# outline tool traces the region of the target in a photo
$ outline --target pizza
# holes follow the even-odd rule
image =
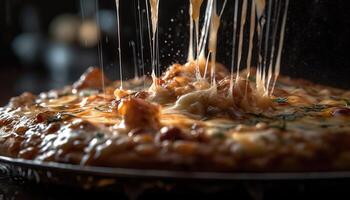
[[[319,85],[303,80],[280,76],[271,95],[262,95],[256,87],[257,77],[251,76],[247,79],[248,70],[242,72],[239,78],[234,78],[234,87],[230,88],[234,74],[230,74],[223,65],[217,64],[215,77],[196,78],[196,62],[190,62],[183,65],[175,64],[170,67],[158,78],[142,77],[124,81],[121,89],[121,81],[109,81],[98,68],[89,68],[78,81],[70,86],[36,95],[27,92],[10,100],[8,104],[0,109],[0,156],[47,162],[67,163],[76,165],[147,169],[226,172],[238,172],[315,171],[350,170],[350,91]],[[200,73],[204,73],[205,68],[201,64]]]

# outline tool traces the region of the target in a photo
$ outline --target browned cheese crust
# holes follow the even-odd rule
[[[254,75],[248,79],[242,78],[236,81],[230,93],[230,75],[222,65],[217,66],[216,87],[209,84],[209,78],[201,80],[195,78],[194,63],[183,65],[174,64],[152,85],[150,79],[145,77],[124,82],[124,89],[119,89],[119,82],[106,81],[106,89],[102,89],[102,73],[96,68],[91,68],[74,84],[59,90],[53,90],[36,96],[28,93],[12,98],[6,107],[0,108],[0,155],[24,159],[85,165],[134,168],[206,171],[305,171],[350,170],[350,91],[318,85],[302,80],[295,80],[282,76],[277,83],[273,94],[269,97],[260,96],[256,91]],[[204,75],[202,67],[200,73]]]

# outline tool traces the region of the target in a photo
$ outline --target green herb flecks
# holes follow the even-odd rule
[[[78,109],[76,110],[69,111],[73,114],[77,114],[82,112],[86,110],[83,109]]]
[[[213,139],[214,138],[221,139],[225,139],[226,137],[226,135],[222,132],[216,132],[212,134]]]
[[[52,116],[51,116],[47,119],[47,123],[51,124],[49,123],[59,122],[70,119],[76,116],[66,113],[57,113],[56,115]]]
[[[274,124],[271,124],[270,126],[271,128],[275,128],[280,130],[283,131],[287,130],[287,122],[284,120],[282,120]]]
[[[267,122],[267,123],[273,119],[273,118],[267,116],[261,113],[246,113],[251,116],[249,117],[248,118],[247,124],[250,125],[254,125],[261,122]]]
[[[62,119],[56,115],[54,116],[52,116],[47,119],[47,123],[50,123],[48,124],[61,121]]]
[[[105,135],[104,133],[98,132],[97,132],[95,136],[97,139],[103,139]]]
[[[106,113],[111,112],[111,109],[109,105],[100,105],[95,107],[94,108],[94,109],[100,112],[105,112]]]
[[[326,105],[319,104],[315,104],[315,105],[307,107],[301,107],[301,109],[302,109],[306,112],[321,112],[325,110],[325,109],[329,107]]]
[[[298,118],[302,117],[303,116],[296,114],[298,113],[292,113],[288,114],[284,114],[273,117],[276,119],[276,122],[270,124],[270,127],[279,129],[283,131],[287,130],[288,121],[289,122],[294,121]]]
[[[272,100],[272,101],[276,103],[281,104],[288,103],[288,98],[284,97],[278,97]]]
[[[272,119],[270,117],[265,115],[261,113],[246,113],[248,114],[258,118],[268,119]]]
[[[298,117],[296,113],[292,113],[290,114],[285,114],[279,115],[275,118],[285,121],[293,121],[297,119]]]
[[[350,100],[348,99],[343,99],[344,103],[345,101],[345,106],[348,107],[350,107]]]

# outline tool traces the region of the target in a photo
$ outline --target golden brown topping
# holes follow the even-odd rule
[[[76,89],[102,89],[103,85],[103,80],[107,85],[110,81],[105,76],[99,68],[94,67],[90,67],[80,78],[78,81],[73,84],[73,88]]]
[[[160,112],[160,107],[157,105],[148,102],[142,99],[138,98],[128,98],[122,100],[118,107],[118,113],[123,117],[123,121],[125,125],[128,129],[140,128],[157,130],[160,126],[159,116]]]
[[[190,141],[178,141],[174,142],[174,147],[173,145],[174,150],[182,155],[188,156],[197,153],[198,148],[198,144],[194,142]]]
[[[139,91],[141,92],[137,92],[135,95],[136,98],[145,99],[149,96],[149,93],[145,91]]]
[[[72,121],[70,125],[69,124],[69,128],[74,129],[90,130],[92,130],[96,128],[94,125],[87,121],[82,119],[77,119],[73,121]]]
[[[153,135],[149,134],[144,134],[140,135],[136,135],[133,139],[134,142],[137,143],[142,144],[147,143],[151,143],[155,140],[154,139]]]
[[[51,111],[44,111],[46,112],[41,112],[36,115],[36,122],[39,123],[47,122],[49,119],[53,119],[53,117],[58,113]]]
[[[133,137],[131,136],[141,135],[149,133],[149,131],[147,131],[144,129],[138,128],[134,128],[136,129],[131,129],[133,130],[129,131],[128,136]]]
[[[15,132],[20,135],[23,135],[29,128],[25,126],[19,126],[15,128]]]
[[[349,165],[350,126],[347,122],[350,115],[349,93],[315,85],[311,87],[300,82],[300,87],[295,87],[294,80],[279,81],[272,96],[260,93],[254,83],[254,77],[246,80],[247,75],[243,72],[238,80],[233,79],[233,85],[230,74],[217,64],[216,85],[211,80],[209,72],[205,78],[196,76],[196,62],[190,62],[184,65],[175,64],[161,77],[155,79],[156,83],[150,88],[146,78],[146,85],[140,79],[127,81],[123,85],[125,90],[118,89],[121,82],[110,84],[101,92],[102,73],[97,69],[92,68],[76,83],[73,92],[71,87],[43,94],[38,97],[27,93],[11,100],[9,106],[0,109],[0,154],[15,157],[88,165],[96,165],[116,167],[146,167],[145,163],[151,168],[183,169],[183,165],[192,169],[206,170],[267,169],[272,165],[279,169],[279,162],[284,166],[295,165],[303,169],[305,160],[297,161],[299,156],[315,161],[315,166],[324,166],[316,162],[321,155],[330,160],[338,158],[340,166]],[[199,63],[200,72],[203,77],[205,71],[210,72],[210,63],[206,71],[203,63]],[[318,152],[328,148],[332,150],[326,154]],[[201,166],[191,166],[196,163]]]
[[[210,138],[209,137],[205,132],[204,128],[197,128],[191,131],[191,137],[196,140],[196,141],[205,143],[210,141]]]
[[[167,127],[163,127],[158,134],[156,140],[159,141],[172,140],[172,141],[176,140],[180,140],[185,139],[185,137],[181,130],[181,129],[178,128],[173,126],[169,126]]]
[[[208,74],[201,80],[197,79],[195,75],[196,71],[196,62],[189,62],[184,65],[176,64],[172,65],[164,74],[161,78],[159,82],[159,87],[153,88],[153,94],[152,100],[161,103],[167,103],[175,101],[178,98],[186,94],[193,92],[197,90],[203,90],[207,89],[211,86],[208,81],[210,78]],[[216,80],[220,80],[227,76],[228,72],[226,68],[219,64],[217,64],[216,71]],[[201,74],[204,76],[205,70],[205,63],[200,62],[199,65]],[[209,64],[207,71],[208,73],[210,70],[210,66]]]
[[[54,133],[58,131],[61,127],[62,126],[58,123],[52,123],[50,124],[49,124],[45,131],[47,134]]]
[[[10,103],[9,101],[9,106],[15,108],[20,107],[24,107],[32,105],[35,103],[36,96],[28,92],[26,92],[21,95],[20,96],[11,98]]]
[[[143,156],[151,156],[155,154],[156,154],[158,149],[152,144],[140,144],[142,145],[138,145],[135,149],[137,153]]]
[[[117,100],[119,100],[129,96],[134,92],[129,90],[116,89],[114,92],[114,95]]]
[[[33,159],[39,150],[38,148],[33,147],[30,147],[26,148],[20,151],[18,157],[20,158],[29,159]]]

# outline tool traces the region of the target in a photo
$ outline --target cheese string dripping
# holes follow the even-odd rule
[[[235,63],[236,49],[236,38],[237,32],[238,14],[238,8],[239,0],[236,0],[235,2],[234,11],[233,26],[233,30],[232,47],[232,57],[231,68],[230,83],[230,87],[228,92],[228,96],[231,97],[233,97],[232,94],[234,84],[233,77],[234,77],[233,72]]]
[[[279,1],[275,3],[275,8],[273,9],[277,11],[274,14],[273,28],[272,37],[271,51],[269,61],[269,67],[267,84],[268,88],[269,89],[273,74],[273,65],[275,54],[276,35],[277,35],[279,21],[281,9],[281,2]],[[271,91],[268,91],[268,96],[271,96],[273,91],[273,85],[271,88]]]
[[[255,52],[255,48],[257,48],[257,59],[256,82],[255,80],[256,90],[258,95],[268,97],[272,95],[280,70],[280,62],[284,36],[287,11],[289,2],[285,1],[284,19],[283,17],[282,27],[280,27],[280,17],[282,1],[278,0],[269,0],[267,3],[266,0],[236,0],[234,6],[233,26],[232,49],[230,87],[228,93],[228,97],[233,97],[232,92],[240,79],[240,68],[242,64],[242,60],[245,55],[245,43],[244,37],[247,32],[248,44],[246,63],[247,73],[245,78],[249,80],[253,56],[253,52]],[[275,47],[277,32],[280,31],[280,41],[277,56],[277,60],[275,61],[275,55],[276,47]],[[250,2],[250,22],[249,26],[245,26],[248,19],[248,2]],[[246,96],[250,82],[246,82],[244,96]],[[257,30],[257,44],[254,43],[254,37]],[[234,82],[234,75],[233,71],[236,66],[236,77]],[[214,57],[215,59],[215,51],[213,51]],[[238,9],[241,4],[241,10]],[[238,38],[238,44],[235,43]],[[258,25],[256,27],[256,20]],[[237,27],[239,23],[240,28]],[[216,49],[210,49],[211,51]]]
[[[217,36],[220,23],[220,19],[217,13],[217,9],[216,0],[214,0],[213,3],[213,9],[212,13],[210,31],[209,46],[208,48],[211,53],[212,51],[211,58],[211,81],[212,85],[215,85],[216,81],[215,79],[216,63],[216,59],[217,41]]]
[[[209,61],[211,53],[210,50],[206,59],[205,66],[204,74],[203,75],[203,79],[206,79],[206,76],[208,68]]]
[[[238,51],[238,55],[237,60],[238,58],[237,65],[236,82],[236,84],[239,80],[240,68],[242,57],[243,45],[243,41],[244,27],[246,22],[247,8],[247,0],[243,0],[241,18],[240,30],[239,35],[240,33],[239,38]]]
[[[265,38],[265,43],[264,52],[263,65],[264,81],[263,81],[265,85],[264,86],[264,96],[269,96],[269,81],[265,79],[267,74],[267,79],[271,79],[270,78],[272,74],[272,68],[270,68],[269,67],[268,72],[266,75],[267,63],[267,57],[269,49],[270,28],[271,24],[272,6],[272,0],[269,0],[268,7],[267,16],[267,20]]]
[[[120,15],[119,10],[120,12],[119,7],[119,0],[115,0],[116,6],[117,23],[117,31],[118,47],[118,53],[119,59],[118,57],[119,65],[120,81],[120,89],[123,89],[123,79],[122,62],[121,48],[120,31]]]
[[[212,14],[213,0],[208,0],[205,12],[205,16],[203,26],[201,32],[201,36],[199,40],[199,58],[196,59],[204,60],[206,59],[205,56],[205,50],[210,29],[210,22]]]
[[[268,1],[267,18],[266,27],[265,32],[264,53],[262,66],[264,70],[264,72],[266,72],[267,64],[267,57],[269,46],[269,41],[270,31],[272,10],[272,0],[270,0]]]
[[[265,9],[266,5],[266,1],[264,0],[255,0],[256,6],[256,11],[258,23],[257,29],[258,39],[258,61],[256,75],[256,88],[259,95],[263,96],[265,90],[264,87],[265,84],[264,83],[262,65],[262,58],[261,53],[262,39],[263,35],[262,32],[265,24],[265,20],[263,16]]]
[[[190,3],[190,7],[189,11],[190,17],[190,37],[189,42],[188,57],[187,61],[190,62],[192,62],[194,60],[193,53],[194,55],[193,48],[193,27],[192,12],[193,12],[192,7],[192,3]]]
[[[216,72],[216,61],[217,45],[217,41],[218,29],[219,31],[221,17],[223,13],[227,1],[225,0],[225,1],[219,15],[218,16],[217,9],[217,2],[218,1],[214,0],[212,10],[213,8],[211,19],[210,33],[209,44],[209,52],[211,52],[211,83],[214,87],[216,84],[215,74]]]
[[[156,40],[156,35],[158,28],[158,16],[159,0],[149,0],[150,5],[151,9],[151,13],[152,31],[152,72],[153,84],[156,84],[157,86],[156,79],[156,75],[155,73],[157,65]]]
[[[144,56],[143,49],[144,51],[143,38],[143,14],[142,16],[141,11],[140,0],[137,0],[137,7],[138,15],[139,35],[140,48],[141,64],[141,71],[142,77],[145,76],[145,71]]]
[[[193,21],[195,24],[195,29],[196,53],[196,76],[197,80],[201,78],[199,67],[199,23],[200,11],[203,0],[190,0],[190,18],[191,16],[190,23],[191,31],[190,40],[192,59],[193,61],[193,51],[194,53],[193,46]]]
[[[148,37],[150,51],[151,61],[152,62],[153,55],[152,48],[152,29],[150,20],[149,9],[149,1],[147,0],[145,0],[146,8],[146,13],[147,25],[148,35],[149,39]]]
[[[102,86],[102,90],[105,98],[106,91],[105,88],[104,66],[103,57],[103,51],[101,38],[100,37],[97,45],[98,55],[98,60],[99,64],[101,67],[102,74],[101,76]],[[98,28],[98,34],[101,35],[100,26],[99,11],[99,7],[98,0],[95,0],[95,15],[96,25]]]
[[[256,86],[258,94],[262,96],[270,96],[273,94],[274,88],[278,78],[280,71],[281,55],[283,46],[288,8],[289,4],[289,0],[285,0],[285,7],[283,11],[283,17],[280,29],[279,43],[277,55],[277,58],[274,65],[275,50],[276,36],[278,31],[280,14],[281,10],[281,6],[282,2],[278,1],[269,0],[267,5],[265,0],[256,0],[257,15],[259,20],[258,33],[258,45],[259,57],[258,68],[256,74]],[[262,43],[263,35],[265,36],[264,47],[262,52]],[[273,23],[272,32],[272,37],[271,34],[271,23]],[[273,4],[275,5],[273,11],[272,8]],[[271,86],[271,82],[272,78],[274,79]],[[265,35],[262,33],[265,29]],[[264,12],[267,14],[264,16]]]
[[[248,48],[247,65],[247,74],[246,79],[249,80],[251,72],[251,67],[253,48],[253,42],[255,31],[256,16],[255,9],[256,9],[254,0],[252,0],[251,3],[251,12],[250,23],[249,40]],[[246,98],[248,87],[249,81],[247,81],[246,84],[245,91],[245,95],[244,95]]]
[[[84,0],[80,0],[80,8],[81,14],[82,24],[84,24],[86,20],[85,17],[85,11]],[[84,38],[84,46],[86,47],[88,46],[87,43],[88,42],[86,38]]]
[[[271,94],[273,91],[275,86],[280,72],[281,58],[282,51],[284,42],[285,32],[286,23],[288,10],[289,4],[289,0],[286,0],[285,4],[285,8],[283,17],[282,26],[280,34],[280,37],[278,51],[277,57],[274,74],[274,82],[273,84]]]
[[[139,79],[138,66],[137,59],[137,55],[136,50],[135,43],[134,41],[130,41],[129,44],[132,49],[133,56],[134,72],[134,79]]]

